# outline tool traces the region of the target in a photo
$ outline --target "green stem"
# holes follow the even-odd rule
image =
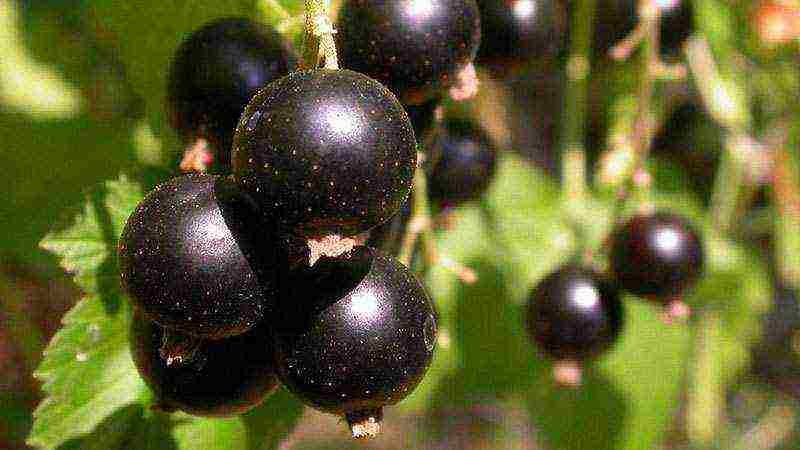
[[[579,0],[575,11],[571,18],[572,39],[567,69],[567,84],[562,118],[564,125],[562,132],[562,182],[567,208],[572,211],[576,205],[581,205],[587,190],[586,183],[585,152],[584,143],[585,139],[586,109],[588,94],[588,84],[591,66],[591,41],[595,4],[595,0]]]
[[[325,68],[332,69],[338,69],[338,60],[333,33],[333,27],[328,16],[324,0],[305,0],[305,8],[306,12],[305,29],[302,56],[300,64],[300,69],[308,69],[318,67],[320,58],[324,56],[325,64]]]
[[[735,154],[736,150],[733,146],[734,139],[728,136],[726,144],[721,156],[718,170],[714,183],[711,199],[712,209],[711,209],[714,225],[723,232],[729,232],[733,225],[737,212],[740,189],[744,181],[744,169]]]
[[[640,24],[643,28],[643,38],[642,42],[643,52],[641,62],[641,76],[638,93],[638,108],[633,130],[634,136],[633,140],[635,152],[634,176],[637,170],[643,170],[651,147],[653,132],[653,119],[652,108],[656,70],[660,63],[659,50],[660,33],[659,20],[660,15],[654,1],[649,0],[640,0]]]
[[[722,341],[722,320],[714,313],[708,312],[699,319],[695,329],[696,335],[694,348],[695,353],[690,370],[690,381],[686,411],[687,436],[692,443],[699,448],[708,448],[712,446],[720,429],[721,413],[724,409],[725,398],[722,377],[722,362],[720,358],[721,352],[719,346]]]
[[[435,244],[433,238],[431,229],[430,206],[428,201],[427,188],[427,179],[423,166],[420,164],[416,170],[415,175],[411,201],[412,201],[412,213],[407,230],[403,237],[400,251],[398,256],[398,260],[407,266],[411,264],[417,239],[421,241],[424,254],[424,259],[427,265],[435,263],[436,256],[435,251]]]

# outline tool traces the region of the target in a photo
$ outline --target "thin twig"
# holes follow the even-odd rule
[[[641,59],[641,74],[637,96],[638,103],[630,140],[633,147],[633,154],[632,171],[628,176],[617,194],[612,220],[617,221],[621,216],[629,196],[633,190],[646,191],[649,187],[650,178],[646,171],[646,162],[651,148],[655,125],[655,121],[652,111],[653,97],[657,73],[661,65],[659,53],[660,31],[659,23],[660,17],[660,11],[653,0],[639,0],[639,25],[642,35],[640,44],[644,50]]]
[[[565,100],[563,107],[562,151],[561,168],[563,192],[567,213],[576,228],[579,228],[580,216],[579,210],[584,201],[586,190],[586,159],[584,147],[588,92],[588,84],[591,66],[591,41],[594,11],[596,4],[595,0],[581,0],[571,18],[573,32],[569,59],[567,66],[567,82]]]

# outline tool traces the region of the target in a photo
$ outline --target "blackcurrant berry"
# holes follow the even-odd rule
[[[168,100],[171,122],[185,140],[206,139],[215,149],[219,163],[224,167],[229,164],[232,137],[238,120],[251,97],[260,89],[270,82],[288,74],[295,64],[295,58],[288,44],[275,30],[244,18],[223,18],[207,24],[188,37],[178,49],[171,66],[168,83]]]
[[[477,0],[481,16],[481,43],[476,60],[478,64],[490,69],[496,74],[503,76],[507,75],[517,68],[537,61],[551,64],[565,45],[567,18],[565,6],[558,0]]]
[[[608,349],[617,340],[623,325],[623,310],[616,287],[592,270],[573,265],[566,265],[550,274],[535,287],[528,300],[526,313],[528,331],[532,339],[545,354],[557,360],[582,360],[595,357]]]
[[[431,361],[437,334],[436,314],[432,303],[424,289],[409,270],[392,258],[366,247],[356,247],[349,255],[336,258],[323,257],[312,270],[307,268],[293,277],[281,302],[275,324],[277,362],[281,381],[304,402],[323,411],[345,416],[351,426],[355,438],[375,434],[380,422],[383,406],[397,403],[408,395],[422,379]]]
[[[388,1],[348,0],[343,5],[339,13],[336,38],[343,67],[367,74],[385,84],[406,104],[417,104],[422,103],[440,94],[442,89],[454,83],[457,74],[473,61],[480,41],[480,18],[475,0],[404,0]]]
[[[132,322],[131,349],[134,361],[140,375],[155,394],[158,407],[166,411],[179,410],[199,416],[225,416],[243,413],[259,404],[278,387],[274,361],[274,352],[270,334],[262,324],[244,334],[230,338],[212,341],[204,341],[200,346],[192,363],[177,367],[167,365],[160,355],[159,349],[163,338],[163,329],[137,312]]]
[[[279,222],[283,229],[305,238],[317,238],[329,235],[353,236],[384,222],[396,212],[408,195],[416,166],[416,144],[414,134],[406,112],[391,92],[376,81],[356,72],[345,70],[316,69],[296,72],[269,85],[253,98],[242,117],[234,138],[233,169],[238,184],[261,208],[262,214]]]
[[[593,40],[596,51],[604,55],[615,45],[633,31],[639,19],[637,10],[638,0],[603,0],[598,3],[594,34],[597,38]],[[660,8],[660,53],[665,56],[677,56],[680,52],[683,44],[693,31],[693,9],[690,0],[661,0],[653,2]]]
[[[667,303],[697,281],[703,269],[704,257],[700,236],[686,219],[675,214],[664,212],[659,212],[649,215],[640,215],[633,217],[614,231],[610,257],[611,270],[620,287],[634,294]]]
[[[464,202],[477,199],[487,189],[493,178],[496,168],[497,152],[490,138],[485,131],[471,121],[450,119],[441,126],[433,140],[432,146],[439,157],[429,177],[429,193],[431,198],[443,206],[455,206]]]
[[[167,181],[147,195],[128,219],[118,245],[121,282],[134,304],[141,309],[145,316],[162,326],[201,338],[217,339],[245,332],[262,318],[265,310],[274,299],[271,243],[262,229],[258,238],[250,236],[248,228],[255,228],[244,204],[239,200],[230,185],[217,176],[190,174]]]

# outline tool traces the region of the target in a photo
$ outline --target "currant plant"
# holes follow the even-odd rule
[[[798,117],[796,6],[793,1],[414,1],[390,2],[285,0],[163,1],[71,3],[45,6],[30,1],[0,4],[0,105],[0,125],[8,130],[3,159],[10,181],[0,227],[0,350],[34,370],[36,385],[10,377],[0,390],[0,448],[201,449],[349,448],[353,437],[375,436],[375,447],[463,448],[490,441],[498,448],[639,450],[645,448],[754,448],[758,430],[775,430],[773,448],[797,448],[788,420],[800,410],[766,385],[750,385],[752,348],[759,348],[760,318],[770,305],[773,281],[791,292],[800,284]],[[275,82],[252,80],[239,111],[216,117],[196,104],[178,122],[170,73],[183,45],[206,26],[234,20],[254,39],[267,28],[272,50],[297,49],[297,67],[281,66]],[[13,269],[17,265],[48,268],[48,284],[69,277],[82,294],[45,348],[36,331],[48,301],[27,301],[30,291]],[[181,174],[180,159],[200,139],[214,150],[213,174],[230,155],[230,176]],[[450,139],[450,147],[475,149],[462,168],[437,142],[454,122],[474,124],[467,139]],[[687,120],[715,131],[713,149],[693,132],[677,138],[672,127],[685,103],[697,107]],[[714,157],[696,180],[679,158],[703,152]],[[189,75],[198,74],[203,62],[188,56]],[[442,193],[456,199],[441,215]],[[548,139],[517,139],[547,129]],[[546,172],[528,159],[553,161]],[[415,13],[416,22],[400,21],[403,11]],[[408,23],[429,26],[416,36]],[[792,385],[769,377],[785,393]],[[359,37],[384,30],[381,40]],[[467,83],[475,96],[457,95]]]

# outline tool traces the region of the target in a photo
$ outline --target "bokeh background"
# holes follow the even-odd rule
[[[64,406],[57,411],[43,409],[35,443],[48,448],[211,448],[263,448],[302,449],[366,448],[385,449],[794,449],[800,447],[800,216],[799,150],[800,120],[800,6],[797,1],[695,0],[687,20],[663,28],[665,62],[685,64],[687,76],[657,82],[653,105],[656,134],[648,165],[654,178],[651,202],[691,216],[705,233],[710,263],[707,277],[686,299],[696,312],[687,323],[665,325],[657,308],[630,297],[623,339],[610,354],[588,367],[583,386],[575,390],[556,387],[550,376],[550,364],[527,342],[519,311],[531,286],[571,255],[579,245],[560,191],[569,180],[561,163],[566,139],[580,137],[593,190],[578,206],[592,242],[601,242],[609,228],[617,171],[629,155],[642,66],[638,53],[626,61],[613,61],[606,52],[636,24],[635,14],[624,14],[616,0],[598,0],[590,21],[577,17],[585,1],[563,2],[564,18],[552,36],[564,44],[501,78],[487,64],[478,68],[483,85],[477,98],[464,104],[446,104],[447,115],[470,117],[486,128],[502,152],[498,176],[482,200],[452,211],[449,227],[435,233],[440,253],[476,271],[479,282],[467,286],[444,267],[418,268],[443,315],[438,355],[426,381],[409,400],[387,412],[383,435],[368,443],[353,444],[340,420],[303,408],[283,392],[240,422],[244,430],[270,436],[256,445],[228,429],[240,423],[152,417],[145,394],[95,410],[109,373],[134,381],[124,388],[139,392],[134,372],[86,349],[93,373],[66,363],[57,369],[76,374],[44,386],[33,375],[64,314],[82,298],[108,306],[96,314],[99,330],[125,330],[114,325],[127,312],[112,279],[96,275],[114,273],[113,248],[121,190],[143,192],[176,173],[183,146],[165,121],[164,92],[169,57],[182,39],[206,21],[223,15],[246,15],[275,25],[291,40],[302,32],[302,2],[278,0],[154,1],[0,0],[0,364],[0,449],[23,449],[33,425],[33,410],[48,393]],[[585,81],[567,76],[576,25],[584,29],[591,22],[591,69]],[[78,265],[61,264],[65,242],[83,239],[96,255],[69,255]],[[83,234],[71,234],[77,222],[86,225]],[[64,402],[59,396],[71,392],[77,398]],[[60,339],[85,343],[67,333]],[[86,271],[102,285],[85,281]]]

